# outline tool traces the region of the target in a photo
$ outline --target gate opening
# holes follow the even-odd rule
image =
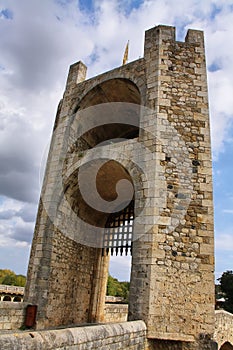
[[[104,231],[104,238],[102,254],[109,256],[109,274],[106,292],[105,302],[107,303],[128,304],[129,296],[130,277],[131,269],[131,260],[133,241],[134,217],[134,199],[120,211],[115,213],[110,214],[107,220]],[[127,321],[127,309],[123,308],[121,311],[122,315],[118,321]]]

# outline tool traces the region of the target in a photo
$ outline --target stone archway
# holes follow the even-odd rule
[[[13,302],[22,302],[22,298],[20,296],[16,296],[13,298]]]
[[[228,341],[224,343],[220,348],[220,350],[233,350],[233,345],[229,342]]]
[[[92,88],[83,96],[81,100],[76,106],[75,111],[80,109],[84,109],[88,107],[104,103],[117,102],[124,102],[137,104],[141,104],[141,98],[139,90],[136,84],[132,80],[121,77],[109,79],[102,82],[96,85]]]
[[[113,142],[120,143],[123,155],[128,146],[128,141],[133,142],[139,135],[139,107],[137,107],[136,117],[134,106],[140,106],[141,100],[139,89],[131,80],[123,78],[106,79],[96,85],[81,98],[76,106],[76,112],[67,118],[69,121],[61,143],[60,123],[56,119],[56,131],[54,135],[54,147],[57,153],[59,148],[63,147],[60,152],[65,155],[62,162],[56,168],[57,173],[61,172],[62,188],[57,192],[56,184],[50,191],[52,195],[51,202],[56,202],[56,223],[51,218],[50,214],[46,222],[53,221],[52,223],[47,224],[48,238],[45,238],[46,232],[42,233],[48,248],[48,239],[51,243],[51,252],[46,254],[45,260],[48,276],[43,284],[48,282],[48,308],[45,307],[43,290],[38,288],[31,298],[27,296],[32,292],[28,285],[32,282],[29,276],[24,299],[34,303],[40,301],[42,305],[38,307],[38,325],[46,325],[54,321],[54,325],[104,321],[104,308],[108,270],[109,256],[102,249],[101,240],[104,233],[104,229],[109,213],[99,210],[95,210],[92,205],[88,205],[81,192],[79,174],[83,173],[84,183],[84,191],[92,195],[89,175],[97,170],[96,184],[97,190],[101,198],[109,203],[117,197],[116,185],[119,181],[123,180],[130,184],[134,192],[134,181],[130,170],[138,172],[128,159],[127,165],[116,160],[106,159],[102,166],[98,160],[81,165],[83,158],[92,152],[97,147],[105,151],[111,148]],[[126,122],[122,123],[114,115],[115,121],[109,124],[108,117],[110,113],[120,113],[117,107],[115,112],[110,109],[104,116],[106,120],[99,119],[99,126],[90,127],[88,116],[99,106],[111,106],[111,102],[118,106],[118,102],[128,103]],[[129,123],[131,114],[137,121],[133,124]],[[42,220],[47,216],[49,209],[45,208]],[[49,174],[49,169],[45,181],[53,176]],[[77,217],[79,223],[72,226]],[[48,190],[45,184],[45,198]],[[98,244],[93,243],[97,236]],[[44,276],[38,273],[38,279]],[[80,133],[80,129],[88,131]],[[48,160],[48,170],[51,164]],[[51,149],[51,158],[54,153]],[[41,294],[38,298],[35,294]],[[38,246],[35,238],[34,243]],[[88,229],[83,227],[87,225]]]
[[[116,189],[118,182],[123,180],[131,184],[133,192],[135,181],[131,172],[133,166],[133,171],[138,172],[128,159],[126,163],[113,160],[103,159],[92,161],[83,164],[82,159],[86,156],[91,158],[92,149],[97,147],[111,156],[110,150],[113,143],[120,143],[123,155],[128,146],[128,140],[134,140],[138,138],[139,134],[140,108],[140,93],[136,85],[128,79],[116,78],[103,81],[92,89],[84,96],[76,107],[76,112],[69,127],[73,142],[67,150],[63,171],[63,180],[64,196],[59,206],[59,210],[62,216],[72,218],[64,210],[64,202],[68,203],[73,212],[82,222],[78,242],[85,246],[84,250],[92,251],[91,255],[96,261],[86,261],[86,265],[94,264],[93,276],[89,281],[89,305],[87,305],[89,322],[104,322],[104,305],[108,272],[109,256],[102,251],[103,245],[99,242],[103,239],[104,229],[109,213],[105,213],[104,209],[95,209],[96,199],[92,196],[93,190],[91,186],[92,180],[90,174],[96,173],[95,184],[96,189],[102,199],[110,203],[119,196]],[[122,111],[122,104],[126,122],[122,123],[117,117]],[[89,205],[83,195],[83,191],[88,194],[93,205]],[[90,229],[83,229],[82,223],[89,225]],[[113,115],[114,122],[109,122],[109,115]],[[82,191],[80,189],[81,176],[83,180]],[[133,125],[130,121],[130,117],[135,121]],[[102,233],[94,229],[102,228]],[[99,124],[95,127],[96,117]],[[123,184],[123,193],[127,192]],[[81,292],[76,292],[79,299]],[[124,102],[128,107],[124,110]],[[126,201],[124,197],[120,205]],[[98,243],[94,242],[98,235]],[[92,127],[90,120],[95,123]],[[97,248],[93,250],[93,244]],[[85,131],[79,133],[80,129]],[[84,300],[88,300],[84,295]],[[136,188],[138,183],[136,180]]]

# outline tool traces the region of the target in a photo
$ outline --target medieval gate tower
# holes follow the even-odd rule
[[[159,26],[145,32],[144,57],[85,81],[86,67],[81,61],[71,65],[63,98],[59,104],[47,163],[29,264],[25,298],[26,302],[38,305],[37,328],[44,329],[63,325],[104,322],[103,312],[110,254],[132,254],[128,320],[143,320],[147,327],[147,337],[158,342],[177,341],[186,344],[184,349],[193,349],[204,337],[209,350],[214,329],[214,250],[211,152],[206,71],[203,32],[195,30],[188,31],[184,42],[175,41],[175,27]]]

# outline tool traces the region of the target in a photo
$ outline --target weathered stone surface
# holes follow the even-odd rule
[[[24,324],[25,318],[25,313],[26,303],[18,302],[9,302],[4,301],[0,302],[0,331],[3,330],[11,330],[18,329]]]
[[[0,334],[0,349],[5,350],[34,350],[38,349],[43,350],[63,350],[67,349],[76,350],[81,350],[88,349],[92,350],[96,349],[105,350],[111,349],[148,350],[150,349],[146,338],[146,327],[143,321],[134,321],[115,324],[83,327],[69,328],[57,330],[21,332],[16,332],[13,334]]]
[[[233,314],[229,313],[224,310],[216,310],[215,313],[215,329],[214,338],[217,343],[218,343],[219,349],[223,344],[227,343],[231,344],[229,347],[230,350],[232,346],[233,348]]]
[[[105,304],[104,312],[105,314],[104,321],[108,323],[122,322],[127,321],[128,311],[128,305],[126,304],[118,304],[112,303],[114,304]]]

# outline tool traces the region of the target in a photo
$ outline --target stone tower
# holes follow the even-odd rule
[[[200,339],[211,339],[214,329],[214,250],[211,152],[206,71],[203,32],[189,29],[184,42],[175,41],[175,27],[159,26],[145,32],[144,57],[85,81],[86,67],[81,61],[71,65],[63,98],[59,104],[45,174],[29,264],[25,301],[38,305],[37,328],[92,322],[104,322],[103,311],[109,259],[110,254],[132,253],[132,261],[128,320],[145,320],[148,338],[160,341],[177,341],[196,345]]]

